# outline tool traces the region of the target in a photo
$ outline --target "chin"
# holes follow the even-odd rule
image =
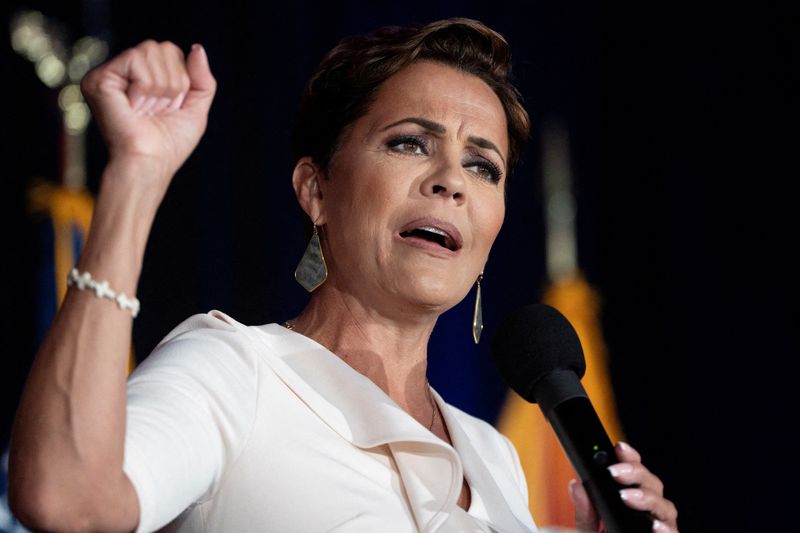
[[[403,292],[405,299],[417,307],[431,311],[435,311],[440,314],[457,305],[465,296],[469,289],[462,286],[456,286],[452,279],[448,280],[444,280],[440,279],[417,279],[413,282],[408,284]]]

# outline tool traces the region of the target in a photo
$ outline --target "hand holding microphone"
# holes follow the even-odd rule
[[[635,533],[649,531],[677,531],[677,512],[673,503],[663,497],[663,483],[642,465],[639,454],[629,446],[621,443],[613,447],[580,382],[585,370],[585,363],[579,339],[567,319],[556,310],[543,304],[524,307],[510,314],[498,330],[491,350],[496,366],[511,388],[526,400],[540,405],[583,484],[571,483],[570,492],[576,507],[577,526],[581,529],[597,531],[601,520],[607,533]]]

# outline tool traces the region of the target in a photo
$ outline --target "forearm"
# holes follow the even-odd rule
[[[68,293],[36,357],[22,397],[12,434],[9,496],[13,509],[35,529],[74,531],[130,531],[138,522],[138,500],[123,470],[126,415],[126,372],[133,320],[130,311],[117,308],[116,302],[73,287]],[[147,40],[87,73],[80,86],[109,148],[110,162],[105,170],[89,236],[77,268],[130,297],[135,295],[147,239],[156,211],[172,177],[200,141],[216,87],[204,50],[198,44],[186,57],[174,43]]]
[[[127,490],[122,470],[125,430],[126,378],[132,326],[131,312],[120,309],[112,300],[97,298],[91,290],[78,291],[74,286],[69,291],[36,357],[21,400],[12,437],[10,475],[12,500],[24,513],[29,505],[51,509],[79,508],[96,504],[96,498]],[[155,187],[141,187],[150,174],[161,171],[144,161],[112,163],[106,169],[86,245],[77,268],[98,280],[107,280],[112,290],[135,296],[147,238],[162,192]]]

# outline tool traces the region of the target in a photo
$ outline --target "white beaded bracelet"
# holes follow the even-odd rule
[[[79,290],[93,290],[97,298],[106,298],[116,302],[118,306],[121,310],[129,310],[135,319],[140,311],[140,301],[136,298],[130,298],[121,292],[117,293],[110,288],[107,281],[98,282],[93,280],[89,272],[80,273],[76,268],[73,268],[67,278],[67,286],[74,286]]]

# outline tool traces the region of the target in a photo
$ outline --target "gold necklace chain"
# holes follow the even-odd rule
[[[432,413],[431,420],[429,424],[427,429],[431,431],[433,427],[436,420],[437,416],[438,409],[432,395],[429,381],[428,381],[426,377],[426,389],[428,398],[432,409]],[[290,331],[294,331],[295,325],[293,320],[288,320],[283,323],[283,326]]]

